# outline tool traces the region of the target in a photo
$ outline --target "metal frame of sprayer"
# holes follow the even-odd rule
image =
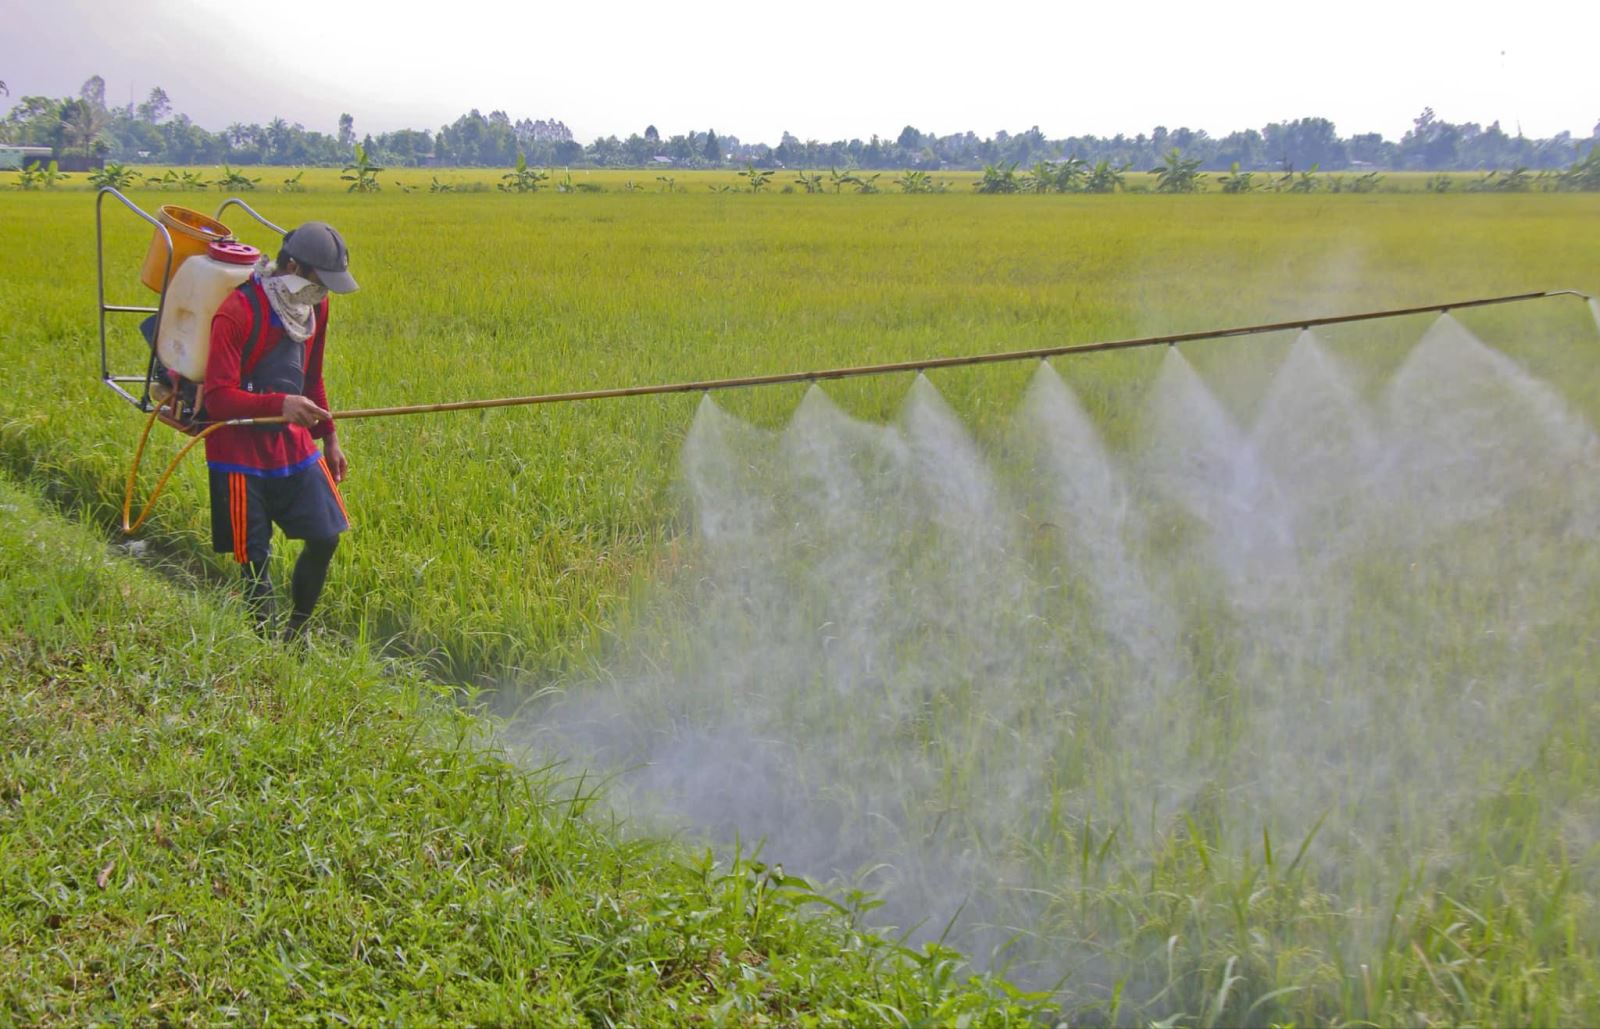
[[[153,345],[144,375],[114,374],[110,368],[107,341],[107,314],[155,314],[158,327],[165,308],[166,290],[161,291],[156,307],[107,303],[104,240],[104,201],[109,194],[135,215],[152,226],[166,248],[166,261],[162,282],[171,283],[174,251],[170,230],[156,218],[135,204],[115,187],[106,186],[98,190],[95,209],[98,319],[101,382],[144,413],[155,413],[159,406],[152,403],[150,392],[155,365]],[[239,197],[230,197],[222,202],[213,216],[217,221],[229,207],[238,207],[258,223],[281,237],[285,233],[281,227],[268,220]],[[179,428],[188,428],[171,418],[164,417],[160,419]],[[143,388],[137,396],[126,387],[137,384]]]

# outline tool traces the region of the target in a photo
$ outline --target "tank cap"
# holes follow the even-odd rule
[[[216,241],[208,244],[207,249],[208,256],[220,262],[239,265],[252,265],[258,260],[261,252],[253,246],[233,241]]]

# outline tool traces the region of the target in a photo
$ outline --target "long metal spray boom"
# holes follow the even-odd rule
[[[1263,334],[1403,316],[1456,310],[1571,295],[1595,303],[1593,296],[1576,290],[1551,290],[1427,305],[1227,328],[974,355],[968,355],[775,374],[477,400],[361,409],[333,412],[335,420],[369,418],[547,404],[676,393],[688,393],[790,383],[802,383],[1035,359]],[[236,419],[219,425],[255,425],[283,423],[283,418]]]
[[[1571,295],[1588,301],[1600,327],[1600,301],[1577,290],[1552,290],[1420,306],[1219,329],[1058,346],[1025,350],[846,367],[812,371],[492,399],[364,409],[333,412],[334,419],[354,419],[545,404],[674,393],[700,392],[786,383],[800,383],[1034,359],[1252,335],[1426,313],[1439,312]],[[283,417],[240,419],[190,427],[199,431],[176,455],[158,479],[142,513],[134,518],[131,510],[136,479],[148,436],[161,410],[158,406],[147,421],[127,478],[122,515],[123,533],[135,532],[149,515],[152,506],[181,460],[202,439],[225,426],[283,424]]]

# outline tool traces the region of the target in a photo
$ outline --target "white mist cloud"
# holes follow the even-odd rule
[[[870,867],[889,921],[929,938],[957,918],[953,941],[983,958],[1005,944],[1023,976],[1047,983],[1114,941],[1081,941],[1057,900],[1080,886],[1080,839],[1117,830],[1119,861],[1144,869],[1189,816],[1216,824],[1222,847],[1259,848],[1264,831],[1291,848],[1322,824],[1307,859],[1344,910],[1361,911],[1425,856],[1450,854],[1452,825],[1532,759],[1558,708],[1545,698],[1588,660],[1584,594],[1600,588],[1600,447],[1593,431],[1542,384],[1445,317],[1427,333],[1374,406],[1364,402],[1330,349],[1307,332],[1294,343],[1248,428],[1235,423],[1178,351],[1172,351],[1149,398],[1148,433],[1128,454],[1108,452],[1069,386],[1046,365],[1036,374],[1007,442],[981,448],[926,379],[918,379],[893,425],[852,420],[814,387],[782,433],[748,427],[706,399],[684,446],[683,471],[699,555],[692,571],[662,589],[602,668],[510,734],[542,763],[553,750],[581,766],[617,769],[613,800],[645,826],[687,826],[716,839],[765,840],[765,858],[809,877],[850,879]],[[1352,947],[1371,924],[1351,916]]]

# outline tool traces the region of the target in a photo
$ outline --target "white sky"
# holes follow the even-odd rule
[[[203,0],[0,0],[0,78],[11,90],[0,111],[25,94],[72,95],[92,73],[105,77],[109,102],[139,101],[157,84],[166,89],[175,107],[209,130],[281,116],[332,133],[342,110],[353,114],[358,133],[440,126],[472,108],[566,121],[580,140],[658,127],[663,136],[709,127],[747,142],[777,142],[781,131],[823,140],[895,136],[907,122],[928,133],[1022,131],[1037,123],[1047,136],[1148,132],[1155,125],[1204,129],[1214,135],[1302,116],[1328,116],[1344,135],[1375,130],[1396,141],[1425,105],[1447,120],[1490,122],[1540,138],[1565,129],[1586,138],[1600,119],[1600,86],[1594,74],[1600,3],[1563,0],[1520,7],[1472,0],[1422,4],[1408,0],[1277,3],[1140,0],[1130,3],[904,2],[865,0],[854,3],[699,0],[689,3],[492,3],[487,0],[258,2]]]

